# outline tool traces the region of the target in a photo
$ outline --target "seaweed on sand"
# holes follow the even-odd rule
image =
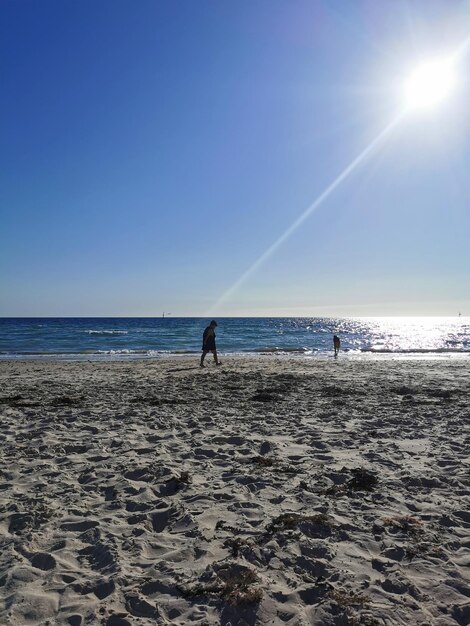
[[[258,456],[251,457],[251,461],[261,467],[271,467],[276,464],[276,460],[272,457],[268,456]]]
[[[402,531],[410,535],[417,535],[423,533],[423,525],[422,521],[417,518],[410,515],[396,515],[385,517],[383,521],[385,525]]]
[[[256,604],[261,601],[263,594],[262,590],[258,587],[259,579],[257,572],[252,568],[234,563],[220,566],[214,570],[207,572],[202,577],[207,579],[185,588],[179,588],[182,595],[188,598],[200,596],[211,596],[223,600],[232,605]]]
[[[347,495],[352,493],[350,492],[358,492],[362,491],[371,492],[377,487],[379,481],[376,474],[370,471],[360,467],[356,468],[350,469],[343,468],[341,472],[348,472],[353,475],[345,482],[339,485],[334,485],[320,491],[320,493],[327,495]]]
[[[240,552],[243,548],[250,548],[254,545],[251,540],[241,537],[230,538],[226,539],[223,545],[228,549],[230,549],[232,557],[236,558],[239,556]]]
[[[319,513],[308,515],[303,515],[296,513],[284,513],[274,519],[266,528],[266,533],[270,535],[279,532],[284,532],[297,529],[300,524],[306,523],[327,529],[331,529],[332,525],[327,515],[323,513]]]
[[[353,591],[349,591],[338,589],[333,589],[328,592],[328,597],[332,600],[338,605],[342,607],[362,607],[370,602],[370,598],[360,593],[354,593]]]

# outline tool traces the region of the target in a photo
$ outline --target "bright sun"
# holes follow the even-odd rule
[[[456,76],[453,63],[447,60],[442,60],[429,61],[421,64],[409,75],[404,84],[404,92],[405,106],[409,109],[422,109],[434,107],[447,97],[454,87],[456,83]]]

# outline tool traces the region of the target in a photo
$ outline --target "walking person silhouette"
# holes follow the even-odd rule
[[[200,368],[204,367],[204,361],[205,357],[208,352],[212,352],[215,362],[218,367],[221,363],[218,358],[215,339],[216,339],[215,331],[215,327],[217,327],[217,322],[214,320],[212,320],[209,325],[204,331],[203,335],[202,352],[200,363]]]
[[[335,334],[333,338],[334,354],[335,359],[338,355],[340,348],[341,343],[339,337],[336,335]]]

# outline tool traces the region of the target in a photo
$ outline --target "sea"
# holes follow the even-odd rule
[[[264,318],[233,317],[217,318],[217,347],[220,354],[295,355],[307,358],[333,358],[333,334],[339,335],[341,342],[340,357],[348,358],[470,358],[470,317],[457,316],[452,317],[396,317],[352,318],[314,317]],[[0,318],[0,359],[121,360],[195,354],[201,352],[202,332],[211,320],[204,318],[174,317],[136,318]]]

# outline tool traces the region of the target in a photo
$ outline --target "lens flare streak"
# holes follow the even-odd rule
[[[254,274],[272,255],[305,221],[309,217],[313,214],[344,180],[346,180],[361,163],[375,150],[400,122],[404,116],[403,113],[399,115],[380,132],[378,136],[369,143],[360,153],[314,201],[284,232],[280,237],[272,243],[263,254],[258,257],[255,261],[215,303],[206,314],[209,316],[214,314],[220,306],[234,294],[248,278]]]

